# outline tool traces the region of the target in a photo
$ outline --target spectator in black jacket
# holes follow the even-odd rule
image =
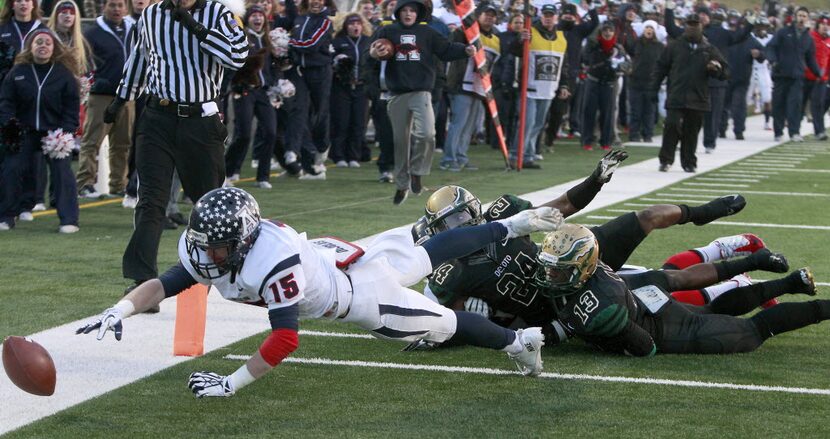
[[[802,143],[803,139],[800,133],[800,126],[802,115],[802,99],[805,68],[809,68],[817,77],[821,77],[823,72],[816,62],[814,41],[810,34],[807,24],[809,20],[809,12],[807,8],[801,7],[796,10],[796,17],[792,24],[778,30],[773,38],[766,47],[766,55],[771,65],[773,82],[773,127],[776,142],[782,140],[785,121],[791,140]]]
[[[0,12],[0,80],[12,66],[15,55],[23,50],[23,46],[26,38],[33,31],[45,26],[40,20],[41,14],[37,0],[8,0],[3,3]]]
[[[733,130],[736,140],[744,140],[744,136],[747,105],[746,97],[753,69],[754,60],[760,63],[765,62],[764,47],[756,38],[749,38],[730,48],[729,57],[730,77],[728,83],[727,101],[730,102],[730,113],[733,120]]]
[[[370,23],[359,13],[353,11],[340,19],[336,25],[336,32],[332,44],[334,48],[334,77],[332,87],[331,113],[337,116],[332,119],[332,144],[331,159],[340,167],[359,168],[367,122],[368,98],[364,79],[366,66],[365,59],[368,55],[371,32]]]
[[[491,74],[494,94],[505,138],[510,140],[515,134],[515,127],[518,116],[518,85],[519,58],[514,55],[510,49],[518,38],[524,24],[524,15],[516,14],[509,19],[507,30],[499,35],[501,56],[497,59]]]
[[[723,80],[728,79],[728,65],[722,54],[703,37],[700,20],[697,14],[690,14],[686,19],[683,35],[670,43],[660,56],[654,75],[653,88],[657,89],[664,79],[668,76],[668,86],[666,103],[667,115],[664,124],[664,132],[662,145],[659,155],[661,172],[667,172],[674,161],[677,142],[681,142],[680,160],[684,171],[695,173],[697,165],[695,151],[704,113],[711,110],[708,78],[713,77]]]
[[[229,182],[237,182],[251,140],[253,119],[256,118],[259,128],[258,134],[263,136],[261,148],[254,153],[257,164],[256,181],[255,186],[264,189],[271,189],[270,176],[270,160],[277,135],[277,115],[268,95],[268,89],[276,83],[281,73],[272,68],[272,48],[269,37],[269,28],[264,9],[259,6],[252,6],[247,9],[244,20],[246,36],[249,43],[249,54],[242,68],[235,72],[231,81],[231,94],[234,112],[234,124],[233,139],[225,154],[225,173]]]
[[[75,183],[70,164],[71,159],[72,135],[78,127],[79,85],[77,77],[77,64],[71,53],[65,51],[51,31],[44,27],[34,31],[27,37],[24,50],[18,57],[15,65],[3,81],[0,90],[0,126],[6,126],[15,118],[22,128],[22,139],[18,150],[6,156],[2,165],[2,187],[0,191],[0,231],[9,230],[14,227],[17,216],[22,220],[32,220],[31,210],[34,204],[35,176],[35,164],[40,155],[46,154],[54,184],[54,194],[60,224],[59,233],[73,233],[78,231],[78,217],[79,211]],[[70,137],[61,150],[45,151],[42,140],[54,130],[61,130]]]
[[[127,102],[115,122],[111,124],[104,123],[104,114],[106,109],[114,100],[126,61],[133,47],[127,44],[127,37],[133,25],[132,20],[124,20],[127,13],[126,0],[106,0],[102,16],[97,17],[95,24],[86,31],[85,36],[91,47],[95,68],[92,74],[93,80],[88,101],[83,136],[81,142],[77,178],[80,196],[86,198],[98,198],[101,194],[95,190],[98,168],[98,152],[105,136],[109,142],[109,193],[124,196],[127,183],[129,151],[132,144],[132,131],[135,117],[134,102]]]
[[[728,53],[728,48],[744,41],[749,37],[755,21],[755,15],[748,15],[746,19],[746,25],[740,27],[735,30],[727,30],[722,26],[722,22],[711,19],[711,13],[708,7],[700,6],[695,10],[703,26],[703,35],[709,43],[716,48],[724,57]],[[704,145],[707,154],[713,152],[716,146],[716,141],[718,136],[726,98],[727,82],[714,77],[709,79],[711,108],[705,116],[704,125]],[[683,34],[683,29],[677,26],[674,21],[674,8],[669,8],[667,2],[666,15],[666,29],[670,37],[676,38]]]
[[[300,13],[294,21],[290,44],[294,66],[285,75],[295,86],[297,95],[287,103],[288,118],[286,148],[286,165],[293,174],[302,150],[302,166],[306,173],[299,178],[324,180],[326,176],[324,163],[330,146],[329,125],[330,98],[332,77],[332,60],[331,53],[332,23],[329,18],[333,5],[332,0],[301,0],[299,8]]]
[[[570,134],[578,135],[582,114],[582,106],[577,104],[583,98],[580,94],[583,90],[583,85],[579,83],[580,59],[583,43],[594,31],[599,24],[599,19],[595,8],[597,4],[589,0],[588,7],[588,14],[577,23],[578,12],[575,5],[570,3],[563,4],[559,13],[559,20],[557,24],[557,29],[562,31],[567,41],[567,45],[564,68],[568,70],[568,88],[575,91],[572,95],[565,99],[557,97],[553,100],[549,113],[548,125],[546,129],[545,145],[551,146],[558,133],[564,119],[565,115],[569,113],[569,130]]]
[[[424,22],[429,11],[422,0],[399,0],[395,10],[396,22],[381,28],[376,35],[377,39],[370,48],[370,55],[377,60],[392,57],[387,61],[383,75],[392,97],[388,105],[388,112],[393,131],[395,150],[395,181],[397,188],[393,201],[395,205],[401,204],[407,197],[410,190],[417,195],[423,191],[421,177],[429,174],[434,146],[434,116],[431,93],[435,80],[435,66],[433,56],[448,61],[473,56],[476,50],[474,46],[460,43],[452,43]],[[394,46],[394,52],[390,53],[387,46],[380,44],[380,39],[389,39]]]
[[[625,50],[621,45],[617,43],[615,26],[610,22],[605,22],[600,28],[600,32],[595,39],[589,39],[582,56],[582,62],[585,67],[587,75],[585,86],[585,104],[582,123],[583,129],[581,139],[584,150],[593,150],[592,145],[594,141],[594,124],[599,114],[600,126],[600,144],[603,150],[610,150],[613,137],[614,84],[617,82],[623,63],[628,62]]]
[[[630,113],[629,122],[629,140],[633,142],[645,141],[647,144],[652,142],[653,131],[656,120],[658,89],[653,87],[652,76],[657,66],[657,62],[665,47],[656,37],[657,23],[649,19],[644,25],[643,33],[634,46],[634,51],[632,55],[632,71],[628,78],[628,100]]]

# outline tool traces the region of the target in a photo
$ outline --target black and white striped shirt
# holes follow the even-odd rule
[[[215,100],[219,95],[225,68],[236,70],[242,67],[248,54],[248,41],[229,9],[214,0],[198,0],[190,12],[195,20],[208,29],[208,37],[202,42],[179,22],[172,19],[173,1],[164,0],[145,8],[138,22],[136,46],[127,61],[117,95],[123,99],[132,100],[144,91],[151,95],[179,103],[200,103]]]

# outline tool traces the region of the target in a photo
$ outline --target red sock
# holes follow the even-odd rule
[[[664,263],[663,268],[668,268],[681,270],[693,265],[695,265],[704,262],[703,259],[699,253],[693,250],[688,250],[669,257]]]
[[[689,304],[695,305],[702,306],[706,304],[706,298],[703,293],[699,290],[683,290],[671,292],[671,296],[677,301]]]

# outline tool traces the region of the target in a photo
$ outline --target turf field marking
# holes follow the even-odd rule
[[[712,174],[708,174],[714,177],[724,177],[743,178],[752,177],[761,179],[765,178],[769,178],[769,175],[761,174],[752,174],[730,173],[714,173]]]
[[[830,170],[826,169],[803,169],[805,168],[797,169],[799,168],[793,169],[777,168],[774,170],[779,171],[795,172],[812,173],[830,173]]]
[[[332,332],[325,331],[303,330],[298,331],[299,335],[317,336],[332,337],[343,338],[347,338],[366,339],[377,340],[377,338],[369,334],[361,333],[354,333]]]
[[[639,200],[644,201],[650,201],[656,203],[669,203],[671,204],[679,202],[688,203],[702,203],[706,200],[696,199],[689,199],[666,197],[668,198],[639,198]]]
[[[807,154],[791,153],[783,152],[779,153],[773,152],[765,152],[760,154],[760,157],[770,157],[793,158],[802,158],[809,159],[815,156],[812,154]]]
[[[766,171],[758,170],[737,169],[733,168],[723,168],[716,171],[721,172],[733,174],[741,174],[754,176],[755,175],[761,175],[765,176],[774,175],[778,175],[780,174],[779,170],[764,170]]]
[[[779,228],[796,229],[809,230],[830,230],[830,226],[803,225],[783,224],[760,223],[744,222],[715,221],[708,224],[731,226],[745,226],[756,227]],[[589,215],[585,218],[593,219],[610,220],[618,217],[615,216]],[[628,210],[624,210],[607,209],[608,212],[629,212]]]
[[[711,181],[715,182],[719,181],[724,182],[735,182],[758,183],[761,181],[757,179],[728,178],[730,177],[723,178],[717,177],[698,177],[694,180]]]
[[[680,196],[684,197],[701,198],[700,202],[710,201],[714,198],[713,195],[707,194],[696,194],[674,193],[656,193],[657,196],[670,197]]]
[[[590,381],[673,386],[680,387],[720,389],[800,394],[821,395],[830,396],[830,389],[774,386],[697,381],[691,380],[674,380],[668,379],[613,376],[543,372],[538,378],[577,381]],[[288,363],[385,369],[409,370],[494,375],[519,375],[519,371],[501,369],[435,365],[364,361],[354,360],[338,360],[322,358],[308,358],[288,357],[282,363]],[[225,359],[237,361],[250,359],[250,355],[240,355],[228,354]]]
[[[653,206],[653,204],[639,203],[624,203],[622,204],[626,206],[639,207],[649,207]]]
[[[746,188],[751,187],[751,185],[743,184],[734,184],[712,183],[703,183],[685,182],[680,183],[686,186],[710,186],[714,187],[735,188]]]
[[[783,196],[793,196],[816,197],[830,197],[830,194],[816,193],[788,192],[760,191],[741,191],[742,194],[766,195]],[[707,189],[699,188],[701,189],[691,188],[667,188],[670,190],[700,191],[701,192],[722,192],[715,189]]]
[[[766,160],[744,160],[745,165],[748,165],[764,167],[773,167],[777,166],[786,167],[794,167],[797,165],[801,164],[801,161],[796,162],[779,160],[771,161],[772,159]]]
[[[758,169],[770,169],[781,170],[781,168],[793,168],[796,166],[792,164],[786,164],[770,163],[766,162],[762,163],[754,163],[746,161],[742,161],[735,164],[738,166],[751,166]]]

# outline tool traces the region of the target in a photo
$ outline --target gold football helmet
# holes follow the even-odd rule
[[[546,234],[537,258],[538,266],[536,278],[536,282],[555,296],[568,294],[582,287],[589,278],[593,275],[597,268],[599,252],[599,245],[593,233],[585,226],[570,223],[563,225],[560,229]]]
[[[459,186],[449,185],[436,190],[427,200],[425,209],[426,227],[429,236],[448,230],[463,226],[476,225],[484,223],[482,215],[480,200],[469,191]]]

